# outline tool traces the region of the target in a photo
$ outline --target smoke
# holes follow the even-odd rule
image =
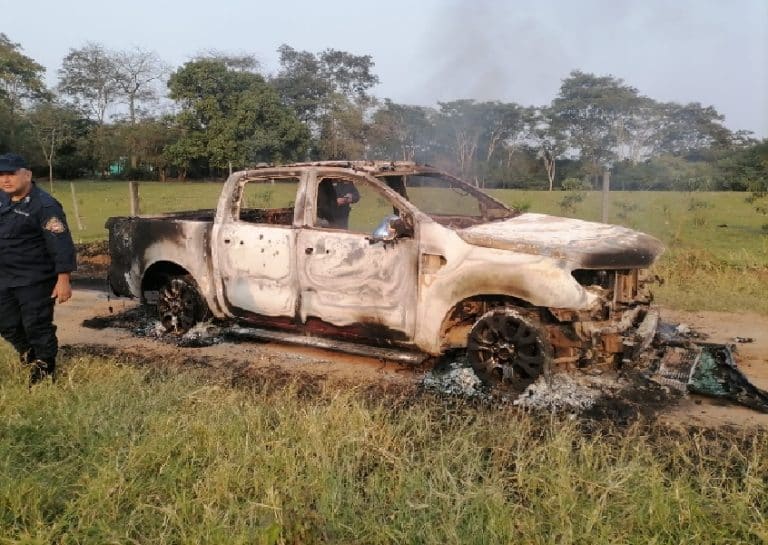
[[[768,4],[763,0],[736,0],[729,2],[710,0],[648,0],[628,3],[602,0],[515,2],[449,0],[439,4],[418,49],[413,53],[414,76],[402,84],[401,96],[411,103],[427,104],[464,98],[516,102],[525,106],[548,104],[557,94],[561,82],[574,68],[600,75],[612,75],[639,89],[640,93],[660,101],[695,102],[714,106],[726,116],[726,123],[732,130],[749,129],[764,137],[768,135]]]
[[[555,28],[547,25],[528,8],[504,5],[488,0],[482,0],[476,3],[452,2],[427,37],[426,45],[424,94],[434,96],[439,101],[467,98],[486,100],[514,101],[525,104],[542,104],[548,102],[558,89],[560,80],[574,63],[558,38]]]

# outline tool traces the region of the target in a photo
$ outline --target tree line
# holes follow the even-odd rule
[[[768,140],[758,141],[748,131],[729,131],[715,107],[653,100],[618,78],[574,71],[564,78],[558,93],[549,104],[528,106],[510,102],[461,99],[438,103],[435,107],[400,104],[371,94],[378,81],[372,57],[331,49],[313,53],[281,45],[277,73],[265,74],[253,56],[206,52],[173,70],[154,52],[138,48],[115,52],[96,42],[70,49],[58,71],[58,84],[52,89],[44,85],[45,68],[24,53],[21,45],[0,34],[0,151],[14,150],[27,155],[38,173],[58,178],[198,179],[223,177],[231,166],[237,169],[257,164],[328,159],[376,159],[413,160],[447,168],[483,187],[535,188],[550,189],[595,184],[605,168],[612,170],[613,186],[618,189],[733,190],[765,191],[768,181]]]

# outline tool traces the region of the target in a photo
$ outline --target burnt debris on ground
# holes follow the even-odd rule
[[[225,340],[224,329],[225,323],[220,321],[211,321],[198,323],[192,328],[180,335],[169,333],[162,324],[147,307],[142,305],[117,313],[106,316],[99,316],[84,320],[82,326],[92,329],[102,329],[111,327],[130,330],[135,336],[152,338],[181,347],[203,347],[221,343]]]
[[[650,379],[660,384],[679,390],[722,400],[741,405],[768,414],[768,392],[761,390],[751,383],[738,367],[735,356],[737,349],[736,344],[721,344],[701,341],[707,337],[689,328],[674,327],[663,323],[656,335],[656,355],[645,372]]]
[[[635,361],[618,369],[596,371],[589,369],[546,373],[527,386],[511,392],[486,388],[464,359],[456,357],[438,366],[426,375],[422,382],[423,388],[447,395],[465,397],[493,403],[509,403],[528,410],[571,413],[596,418],[607,418],[618,421],[630,421],[640,416],[649,416],[676,403],[689,393],[715,398],[742,405],[761,412],[768,412],[768,393],[754,386],[738,368],[734,356],[735,346],[703,342],[707,336],[683,324],[667,324],[661,323],[650,347]]]
[[[707,336],[684,325],[661,324],[645,358],[639,364],[622,369],[597,372],[589,369],[545,374],[519,391],[505,391],[487,387],[470,366],[462,352],[456,352],[444,358],[423,376],[417,385],[424,392],[476,401],[483,404],[512,405],[530,411],[576,414],[584,417],[629,422],[641,417],[650,418],[660,411],[675,404],[689,392],[719,398],[764,411],[768,410],[768,394],[756,388],[740,373],[734,361],[731,347],[701,342]],[[200,323],[182,335],[170,334],[145,306],[138,306],[119,313],[84,320],[83,326],[97,329],[112,327],[130,330],[135,336],[151,338],[180,347],[202,347],[233,340],[227,334],[228,322],[212,321]]]
[[[677,403],[683,395],[680,391],[655,383],[639,372],[608,372],[597,374],[582,371],[560,372],[542,376],[519,392],[512,392],[487,388],[464,359],[456,357],[447,362],[443,362],[425,375],[421,382],[422,389],[443,395],[467,398],[486,404],[506,406],[515,406],[530,412],[570,414],[590,419],[611,420],[619,424],[628,424],[640,418],[652,419],[660,411]]]

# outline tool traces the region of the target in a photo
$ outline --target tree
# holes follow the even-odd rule
[[[449,102],[439,103],[439,115],[437,125],[438,133],[443,139],[443,146],[451,152],[459,171],[463,176],[467,176],[472,168],[480,140],[481,134],[484,129],[474,100],[465,99]]]
[[[113,59],[115,83],[119,93],[127,103],[128,109],[128,119],[132,125],[137,123],[137,108],[141,102],[151,102],[157,100],[159,93],[155,83],[167,74],[168,68],[154,51],[147,51],[137,47],[127,51],[119,51],[112,54]]]
[[[331,160],[355,160],[364,158],[366,151],[367,134],[369,128],[365,120],[365,108],[351,102],[343,95],[338,93],[333,93],[329,98],[325,113],[321,120],[320,132],[317,147],[320,157]]]
[[[434,110],[425,107],[397,104],[386,98],[384,105],[374,113],[370,129],[370,135],[371,153],[376,157],[386,159],[397,158],[407,161],[413,161],[419,156],[423,162],[433,147],[434,127],[431,120],[437,114]]]
[[[125,121],[115,124],[116,136],[122,147],[119,153],[122,157],[130,153],[135,160],[124,174],[130,179],[158,179],[162,182],[166,180],[171,163],[170,158],[165,152],[167,148],[175,143],[179,137],[179,133],[172,116],[165,116],[160,118],[144,118],[137,120],[135,124]]]
[[[639,96],[632,102],[630,108],[619,117],[617,124],[616,158],[620,161],[628,161],[635,164],[652,156],[656,151],[659,134],[659,130],[663,123],[663,109],[659,103],[647,97]]]
[[[75,104],[100,125],[104,124],[107,110],[119,97],[120,89],[114,56],[100,44],[91,42],[79,49],[71,49],[63,61],[62,67],[59,71],[59,90],[65,95],[69,96]]]
[[[284,103],[295,111],[301,121],[309,125],[312,129],[317,130],[319,126],[323,108],[333,90],[333,84],[323,76],[320,61],[314,54],[306,51],[298,51],[283,43],[278,49],[280,56],[280,70],[275,78],[271,82]]]
[[[713,146],[720,147],[728,147],[732,139],[730,131],[722,126],[723,116],[712,106],[705,107],[698,103],[691,103],[683,105],[675,103],[665,103],[659,105],[656,138],[653,151],[657,154],[668,153],[679,155],[690,155]]]
[[[732,190],[748,190],[758,194],[768,191],[768,138],[761,142],[755,141],[736,147],[719,160],[718,163],[725,181],[723,189]]]
[[[242,165],[263,161],[281,161],[298,159],[304,155],[309,135],[307,130],[290,110],[281,103],[277,94],[260,75],[231,68],[223,61],[209,58],[189,62],[172,74],[168,84],[171,98],[179,103],[181,110],[174,120],[180,134],[179,139],[165,150],[170,162],[182,169],[182,176],[191,165],[205,170],[211,168],[224,168],[231,162]]]
[[[522,120],[522,109],[516,103],[484,102],[478,103],[473,100],[464,99],[439,104],[440,108],[437,121],[438,138],[442,138],[444,148],[450,151],[454,158],[459,170],[463,176],[477,175],[489,170],[491,160],[504,145],[516,137],[523,127]],[[484,168],[475,168],[475,162],[479,158]]]
[[[516,104],[495,101],[477,104],[479,111],[479,117],[484,128],[480,138],[481,149],[484,150],[484,157],[482,157],[481,168],[476,169],[481,178],[481,186],[485,187],[488,176],[493,172],[498,170],[498,166],[503,165],[506,160],[502,157],[497,157],[499,150],[506,150],[509,158],[509,149],[517,145],[518,137],[523,133],[524,123],[523,108]]]
[[[586,175],[597,176],[605,165],[617,157],[617,148],[621,140],[620,136],[627,127],[626,122],[640,103],[640,97],[636,89],[624,84],[623,80],[609,76],[600,77],[576,70],[570,73],[569,77],[563,80],[558,96],[553,101],[551,107],[552,128],[567,135],[568,146],[577,151],[581,160],[585,162]]]
[[[526,132],[525,136],[537,153],[543,164],[547,176],[549,192],[552,191],[557,172],[557,160],[567,149],[567,139],[562,129],[552,119],[552,110],[548,108],[529,109],[526,115]]]
[[[294,110],[302,121],[306,123],[316,140],[315,148],[325,157],[342,158],[361,157],[365,148],[367,111],[376,104],[374,96],[368,94],[369,89],[378,83],[379,79],[372,71],[374,64],[369,55],[357,55],[332,49],[327,49],[317,54],[296,50],[284,44],[278,50],[280,54],[280,71],[271,82],[283,102]]]
[[[43,98],[47,93],[42,80],[45,70],[42,65],[22,53],[20,44],[12,42],[4,33],[0,33],[0,118],[3,128],[0,132],[0,149],[17,148],[19,144],[18,137],[18,127],[19,121],[18,114],[24,100]]]
[[[140,105],[158,101],[159,92],[156,84],[169,70],[156,53],[138,48],[126,51],[119,51],[111,54],[114,63],[115,79],[119,95],[128,105],[128,119],[131,126],[137,125]],[[140,137],[148,133],[142,130],[134,131],[125,131],[129,137],[128,141],[131,145],[128,150],[131,170],[136,170],[138,164],[139,146],[141,146]]]
[[[107,149],[107,137],[105,128],[106,112],[119,98],[120,92],[114,55],[99,44],[90,42],[80,49],[71,49],[63,61],[59,74],[59,91],[69,97],[77,107],[81,109],[87,117],[94,121],[93,130],[90,135],[92,142],[92,148],[98,169],[103,172],[111,158]]]
[[[54,165],[57,154],[61,147],[72,140],[74,132],[74,125],[78,118],[78,114],[69,107],[64,106],[53,101],[40,102],[28,113],[27,118],[48,166],[49,174],[49,184],[53,183],[53,177]]]
[[[253,55],[245,53],[237,54],[230,53],[212,49],[200,53],[194,57],[194,61],[205,60],[211,60],[223,63],[226,67],[235,71],[241,72],[260,73],[260,63]]]
[[[334,92],[339,93],[352,101],[368,100],[372,98],[366,91],[379,83],[379,78],[372,72],[374,64],[371,55],[355,55],[347,52],[331,49],[326,49],[319,54],[320,65],[322,74],[331,84]]]

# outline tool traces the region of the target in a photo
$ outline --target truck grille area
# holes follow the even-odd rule
[[[596,286],[607,291],[607,298],[614,303],[631,303],[637,301],[640,294],[640,282],[638,269],[616,270],[607,270],[603,269],[599,270],[577,269],[572,272],[573,276],[579,284],[585,287],[592,287]]]

